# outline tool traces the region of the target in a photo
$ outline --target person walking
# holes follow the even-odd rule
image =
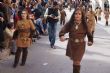
[[[87,24],[89,28],[90,33],[91,31],[92,36],[94,36],[95,26],[96,26],[95,19],[97,23],[97,18],[96,14],[92,9],[92,7],[89,7],[89,9],[87,13],[86,12],[87,16],[86,15],[87,19]]]
[[[106,23],[105,24],[107,27],[109,23],[108,22],[109,17],[110,13],[109,8],[106,8],[104,12]]]
[[[36,31],[35,30],[35,27],[33,23],[28,17],[28,13],[26,9],[25,9],[21,11],[21,18],[22,19],[18,20],[16,27],[16,29],[14,33],[13,39],[17,40],[16,41],[17,49],[15,56],[15,58],[13,66],[15,69],[17,67],[21,53],[22,53],[22,59],[21,66],[24,66],[25,65],[28,53],[28,48],[31,44],[32,40],[31,42],[31,37],[30,37],[32,32]]]
[[[47,20],[48,28],[49,39],[51,48],[54,48],[55,50],[55,45],[54,47],[56,36],[56,32],[57,22],[59,21],[60,17],[60,12],[58,8],[58,3],[57,2],[53,2],[53,3],[52,7],[47,8],[45,13],[44,16]]]
[[[97,7],[95,12],[96,12],[97,19],[100,21],[101,21],[101,15],[102,11],[101,7]]]
[[[60,12],[61,14],[60,21],[60,25],[64,25],[65,24],[66,14],[66,13],[63,8],[62,8]]]
[[[82,9],[78,8],[76,8],[71,17],[69,22],[64,25],[64,26],[59,33],[60,42],[61,40],[62,42],[66,40],[67,39],[63,36],[67,33],[69,33],[68,43],[66,51],[66,56],[68,56],[73,62],[73,73],[80,73],[80,64],[84,55],[86,46],[86,43],[85,38],[87,34],[88,38],[88,46],[91,46],[93,43],[93,38],[91,34],[88,30],[88,26],[87,26],[85,18],[85,13],[84,15]]]

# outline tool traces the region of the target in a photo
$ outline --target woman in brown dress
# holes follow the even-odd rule
[[[15,59],[13,67],[15,68],[18,64],[21,53],[22,51],[22,59],[21,66],[24,66],[26,61],[28,52],[28,48],[31,44],[31,37],[30,37],[32,30],[34,32],[35,31],[35,27],[31,20],[28,18],[28,14],[27,10],[23,10],[21,13],[21,20],[18,21],[16,26],[16,30],[15,33],[17,31],[16,35],[17,34],[16,36],[18,37],[14,40],[16,40],[17,50],[15,55]]]
[[[88,30],[88,27],[86,23],[85,17],[82,10],[79,8],[77,8],[72,15],[70,21],[66,24],[64,26],[61,30],[59,34],[60,40],[61,42],[62,40],[62,42],[66,40],[64,36],[66,33],[69,33],[69,38],[66,52],[66,56],[69,56],[70,58],[73,62],[73,73],[80,73],[80,64],[83,56],[85,52],[85,44],[86,46],[85,38],[87,34],[88,38],[88,46],[91,46],[93,43],[93,38],[91,34]]]

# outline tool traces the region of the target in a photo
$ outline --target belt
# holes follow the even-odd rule
[[[29,38],[29,36],[24,36],[20,35],[17,37],[22,38]]]
[[[21,43],[25,43],[29,41],[29,39],[27,38],[21,38],[19,39],[23,42]]]
[[[84,39],[69,39],[75,42],[76,43],[84,42]]]

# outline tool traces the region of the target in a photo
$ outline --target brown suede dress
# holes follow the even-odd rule
[[[28,19],[26,20],[21,20],[17,22],[16,30],[20,31],[19,32],[18,37],[16,40],[17,47],[23,47],[21,48],[25,47],[29,47],[32,43],[32,41],[30,37],[31,31],[29,30],[35,30],[35,27],[32,21]]]
[[[67,47],[66,52],[66,56],[69,56],[71,60],[72,59],[74,61],[81,61],[85,51],[85,47],[86,43],[85,42],[85,38],[87,34],[86,30],[83,26],[82,24],[78,25],[78,28],[76,28],[76,25],[73,25],[72,27],[68,24],[66,24],[61,30],[59,34],[59,37],[64,36],[65,33],[69,33],[69,38]]]

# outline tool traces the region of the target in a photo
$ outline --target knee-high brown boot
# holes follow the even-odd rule
[[[73,73],[80,73],[80,65],[73,65]]]

